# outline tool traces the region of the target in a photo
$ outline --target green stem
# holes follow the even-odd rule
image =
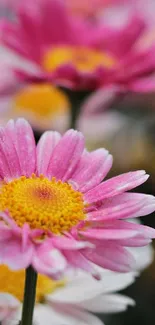
[[[91,92],[90,91],[82,90],[72,90],[67,88],[61,87],[59,87],[61,90],[65,92],[65,93],[68,97],[70,101],[71,105],[71,109],[70,124],[70,128],[76,129],[77,125],[76,124],[78,118],[80,114],[81,108],[81,106],[86,98],[90,95]]]
[[[26,276],[24,294],[23,306],[22,315],[22,319],[20,323],[22,325],[32,325],[33,319],[33,314],[35,303],[36,290],[37,280],[37,274],[34,269],[31,266],[26,269]]]

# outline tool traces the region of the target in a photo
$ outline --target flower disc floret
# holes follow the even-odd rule
[[[53,48],[46,53],[43,59],[43,65],[44,69],[48,72],[50,72],[54,71],[64,65],[70,64],[74,66],[78,71],[83,72],[91,72],[95,70],[100,67],[107,68],[109,69],[114,67],[116,63],[116,59],[111,55],[108,53],[104,53],[95,49],[90,49],[86,47],[70,46],[61,46]]]
[[[46,232],[49,231],[55,234],[60,234],[71,229],[74,226],[81,220],[85,219],[84,204],[81,193],[74,190],[70,184],[61,181],[57,181],[54,177],[50,180],[42,175],[38,177],[34,174],[29,179],[23,176],[8,183],[2,186],[0,197],[0,208],[4,211],[7,209],[12,217],[19,227],[22,227],[26,222],[30,227],[32,229],[42,229]]]

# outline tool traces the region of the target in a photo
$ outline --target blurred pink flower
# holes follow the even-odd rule
[[[64,1],[66,4],[71,13],[79,16],[84,18],[91,17],[95,16],[98,12],[104,9],[104,7],[107,7],[113,3],[119,3],[122,1],[120,0],[82,0],[64,0]]]
[[[16,67],[15,71],[17,80],[17,84],[13,83],[12,86],[17,88],[18,81],[31,82],[50,81],[57,85],[63,86],[76,89],[93,90],[102,86],[115,84],[128,90],[133,89],[140,88],[138,83],[143,76],[149,76],[155,70],[154,44],[150,47],[146,49],[139,49],[136,45],[145,28],[145,23],[137,17],[134,17],[123,26],[117,29],[103,24],[96,25],[76,19],[69,15],[65,7],[60,0],[37,0],[33,2],[29,0],[20,6],[18,14],[18,22],[8,22],[6,21],[1,24],[1,43],[6,46],[17,54],[33,63],[34,68],[28,71],[23,67]]]
[[[1,218],[0,225],[0,261],[14,270],[22,269],[32,265],[39,273],[43,273],[57,279],[69,268],[80,268],[97,277],[99,276],[94,269],[91,262],[108,269],[120,272],[127,272],[134,268],[134,260],[132,255],[126,247],[146,246],[155,236],[155,229],[123,220],[126,219],[146,215],[155,210],[155,197],[144,194],[126,192],[145,182],[149,176],[143,171],[137,171],[124,174],[102,182],[112,165],[112,156],[103,148],[90,153],[84,149],[84,140],[81,133],[73,130],[68,130],[62,138],[58,132],[45,132],[36,147],[32,130],[29,124],[23,119],[19,119],[15,122],[11,119],[6,126],[0,130],[0,176],[2,181],[0,199]]]

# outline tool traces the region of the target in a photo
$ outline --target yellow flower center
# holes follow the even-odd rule
[[[68,111],[70,106],[66,95],[61,91],[55,88],[48,84],[40,84],[36,85],[30,85],[19,91],[14,97],[13,104],[14,102],[14,111],[17,113],[21,113],[21,110],[28,113],[33,115],[34,114],[36,118],[41,118],[45,117],[48,118],[52,118],[56,116],[64,113]]]
[[[29,179],[24,176],[3,185],[1,189],[0,198],[0,207],[1,211],[8,210],[11,217],[14,219],[18,226],[22,227],[25,223],[29,224],[31,229],[42,229],[46,233],[49,231],[55,234],[61,234],[65,231],[69,231],[74,226],[81,220],[85,219],[84,206],[83,198],[81,193],[73,189],[70,184],[58,181],[54,178],[50,180],[41,175],[37,178],[34,173]]]
[[[43,61],[43,65],[44,69],[48,72],[52,72],[54,71],[61,66],[68,64],[72,64],[75,68],[81,72],[92,72],[98,68],[100,67],[107,68],[113,68],[116,63],[116,59],[109,54],[94,49],[94,50],[88,48],[82,47],[75,47],[69,46],[67,47],[63,46],[59,46],[61,47],[56,47],[46,52]]]
[[[0,292],[12,294],[14,296],[19,300],[22,302],[23,300],[24,289],[25,277],[25,270],[15,271],[10,270],[7,266],[3,265],[0,265]],[[38,278],[36,294],[36,302],[42,302],[44,299],[45,295],[50,294],[57,288],[63,286],[65,282],[63,281],[54,281],[47,277],[40,274],[39,273]]]

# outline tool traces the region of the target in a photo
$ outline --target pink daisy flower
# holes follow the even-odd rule
[[[60,133],[49,131],[44,133],[36,147],[32,130],[27,121],[21,118],[16,121],[10,120],[6,126],[0,130],[0,172],[1,182],[0,205],[1,212],[0,231],[0,262],[7,265],[14,270],[26,268],[31,265],[37,272],[46,274],[54,278],[59,278],[70,268],[77,268],[82,269],[98,277],[98,275],[93,267],[92,262],[102,267],[121,272],[126,272],[134,268],[134,259],[127,247],[147,245],[155,235],[155,229],[126,221],[126,218],[142,216],[150,213],[155,210],[155,198],[150,195],[126,192],[145,182],[149,176],[143,171],[137,171],[124,174],[102,182],[112,165],[112,156],[103,148],[90,153],[84,149],[84,140],[81,133],[70,129],[61,137]]]
[[[48,81],[53,82],[54,84],[78,90],[92,90],[97,89],[102,86],[116,85],[121,89],[136,89],[135,82],[138,88],[138,82],[144,75],[148,76],[155,70],[154,44],[148,49],[138,50],[135,44],[145,29],[145,22],[137,17],[133,17],[124,25],[117,29],[104,24],[92,24],[84,21],[80,21],[69,14],[67,9],[60,0],[37,0],[34,2],[28,0],[26,3],[21,4],[17,13],[17,21],[12,22],[6,21],[1,24],[1,43],[19,55],[33,63],[34,68],[27,71],[23,68],[15,68],[17,83],[12,81],[12,86],[16,88],[20,80],[31,83],[33,82]]]

